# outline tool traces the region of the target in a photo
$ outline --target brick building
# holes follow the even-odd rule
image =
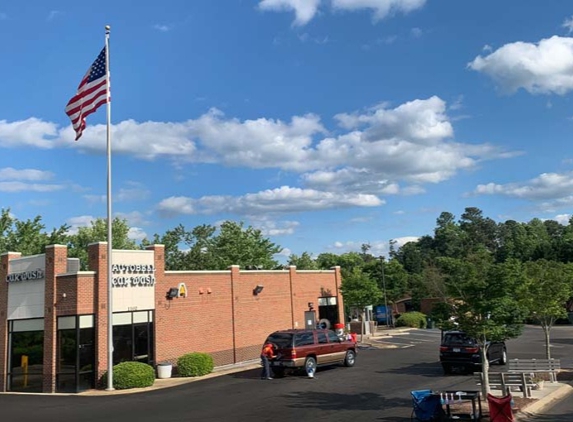
[[[245,271],[234,265],[224,271],[165,271],[163,245],[153,245],[145,250],[116,250],[112,251],[113,362],[140,361],[154,365],[161,362],[175,362],[179,356],[189,352],[206,352],[212,355],[217,366],[258,358],[262,341],[274,330],[305,327],[310,317],[329,320],[331,324],[343,321],[343,304],[339,289],[341,280],[339,267],[324,271],[297,271],[293,265],[288,270],[268,271]],[[79,260],[67,257],[67,246],[55,245],[47,246],[45,254],[23,257],[18,253],[10,252],[0,255],[0,289],[0,391],[75,392],[93,388],[107,368],[108,348],[108,277],[107,243],[101,242],[88,246],[88,271],[80,271]],[[308,314],[311,303],[315,310],[313,314]]]

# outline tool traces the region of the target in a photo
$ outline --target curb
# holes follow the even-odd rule
[[[523,418],[528,418],[536,414],[540,413],[552,405],[554,401],[556,401],[564,397],[573,391],[573,386],[569,383],[565,383],[555,391],[548,395],[532,403],[516,414],[516,421],[527,420]]]

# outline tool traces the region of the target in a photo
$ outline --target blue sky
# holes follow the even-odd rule
[[[374,255],[387,253],[390,238],[401,243],[432,232],[438,215],[445,210],[459,217],[467,206],[477,207],[496,221],[551,219],[567,224],[573,202],[573,155],[570,148],[573,129],[573,4],[569,1],[308,0],[99,1],[97,7],[80,1],[0,2],[0,32],[1,42],[0,157],[0,205],[21,220],[41,215],[48,231],[67,222],[74,229],[106,214],[105,106],[89,117],[83,137],[76,143],[64,107],[104,44],[104,25],[111,25],[111,57],[113,214],[127,220],[137,241],[183,224],[187,228],[234,219],[256,227],[284,248],[282,259],[290,254],[357,251],[368,242]]]

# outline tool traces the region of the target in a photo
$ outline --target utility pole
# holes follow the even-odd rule
[[[385,264],[384,258],[382,255],[380,258],[381,263],[382,275],[383,292],[384,296],[385,314],[385,319],[387,328],[389,328],[388,308],[387,299],[384,268]]]

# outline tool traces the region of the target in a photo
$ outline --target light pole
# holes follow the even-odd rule
[[[384,266],[385,265],[384,258],[382,255],[380,258],[381,263],[382,275],[383,292],[384,296],[385,314],[385,319],[387,328],[389,328],[388,308],[387,301],[387,297],[385,281]]]

